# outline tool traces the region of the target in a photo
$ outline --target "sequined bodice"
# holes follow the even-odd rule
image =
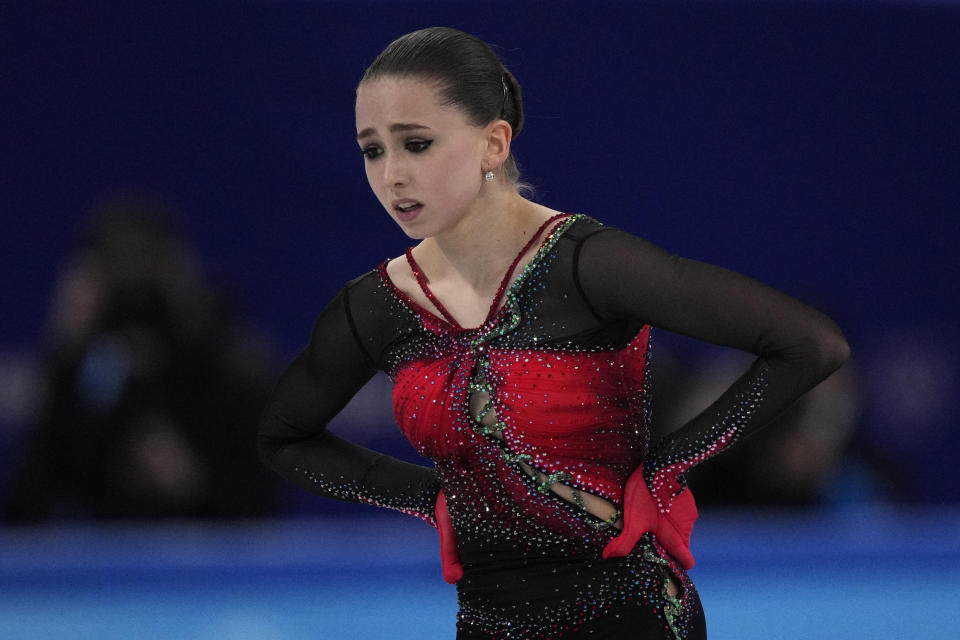
[[[645,456],[649,433],[645,381],[649,327],[645,327],[623,348],[592,351],[537,344],[514,334],[530,311],[522,305],[533,298],[523,290],[541,283],[553,265],[555,244],[576,218],[561,219],[544,237],[539,251],[506,294],[507,304],[496,314],[496,299],[486,322],[479,329],[462,329],[447,312],[444,320],[415,304],[391,283],[384,266],[379,270],[384,285],[419,318],[422,328],[391,346],[397,366],[393,369],[395,415],[400,428],[420,453],[436,461],[445,486],[457,485],[450,507],[456,522],[476,524],[475,509],[481,505],[488,532],[523,529],[534,522],[537,528],[550,527],[552,520],[538,520],[544,509],[581,515],[592,528],[608,527],[581,504],[584,493],[600,497],[620,506],[625,479]],[[564,501],[548,489],[557,482],[568,486],[577,499]],[[445,309],[424,284],[424,277],[407,253],[422,288],[443,313]],[[471,412],[471,396],[482,391],[485,405]],[[459,482],[462,477],[486,478],[490,481]],[[501,501],[498,509],[489,510],[489,503]],[[509,522],[496,514],[512,513]]]

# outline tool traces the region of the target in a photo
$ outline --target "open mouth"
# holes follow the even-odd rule
[[[419,210],[423,208],[423,204],[412,200],[406,200],[394,204],[394,210],[401,218],[409,218],[416,214]]]

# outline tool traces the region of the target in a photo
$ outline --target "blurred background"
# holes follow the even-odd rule
[[[413,29],[439,24],[462,28],[492,43],[523,86],[527,122],[513,147],[538,202],[635,232],[680,255],[736,269],[811,303],[838,320],[854,350],[851,362],[757,436],[691,477],[702,513],[693,540],[711,637],[802,638],[829,633],[871,638],[952,637],[959,625],[960,567],[960,341],[956,329],[960,176],[960,2],[462,2],[261,0],[242,2],[16,3],[0,8],[3,233],[0,237],[0,638],[230,638],[453,637],[455,590],[441,582],[432,529],[412,519],[312,497],[280,483],[258,464],[252,443],[258,415],[277,375],[306,341],[314,318],[344,283],[408,246],[367,188],[353,125],[353,90],[363,70],[390,40]],[[654,332],[654,418],[663,433],[695,415],[747,366],[748,356]],[[374,449],[417,460],[392,423],[389,381],[379,376],[339,416],[332,429]]]

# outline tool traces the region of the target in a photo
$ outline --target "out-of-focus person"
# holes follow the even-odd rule
[[[238,517],[270,514],[275,502],[275,481],[261,469],[252,442],[259,411],[270,386],[273,369],[264,341],[239,318],[224,295],[207,281],[194,248],[177,229],[165,204],[141,196],[119,196],[93,211],[84,237],[62,271],[52,297],[43,366],[47,395],[41,405],[35,429],[28,437],[2,504],[6,521],[28,521],[57,518]]]

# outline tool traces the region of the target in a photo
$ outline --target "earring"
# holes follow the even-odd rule
[[[492,171],[488,171],[484,174],[484,178],[487,182],[491,182],[494,180],[495,176],[494,172]]]

